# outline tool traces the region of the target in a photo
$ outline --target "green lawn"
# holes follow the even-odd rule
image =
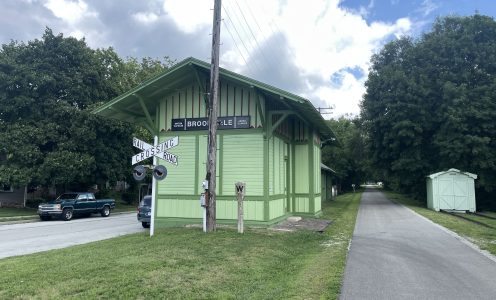
[[[426,208],[425,204],[414,200],[398,193],[386,192],[389,199],[403,204],[423,216],[455,232],[477,245],[482,249],[488,251],[494,255],[496,255],[496,230],[479,225],[444,213],[436,212]],[[464,216],[474,220],[496,228],[496,220],[486,218],[468,214],[464,214]]]
[[[36,209],[26,208],[0,208],[0,222],[16,220],[31,219],[32,219],[37,215],[37,211]]]
[[[198,228],[157,229],[155,237],[150,238],[147,233],[130,235],[109,240],[58,250],[0,260],[0,299],[25,298],[53,299],[74,298],[91,299],[95,298],[182,299],[323,299],[336,299],[339,294],[349,242],[352,235],[361,193],[341,195],[336,201],[325,204],[323,218],[331,219],[334,223],[322,234],[311,232],[283,233],[265,229],[249,229],[242,235],[231,229],[220,229],[214,234],[205,234]]]
[[[26,208],[0,208],[0,218],[2,217],[6,217],[25,216],[29,216],[38,214],[36,209]]]
[[[480,213],[482,213],[482,214],[493,217],[494,218],[496,218],[496,212],[493,212],[485,211]]]
[[[111,212],[125,212],[132,211],[136,212],[137,210],[137,204],[127,204],[123,202],[117,202],[116,200],[116,205],[113,211]]]

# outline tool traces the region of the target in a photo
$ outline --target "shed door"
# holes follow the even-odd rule
[[[469,210],[468,197],[468,181],[464,178],[463,179],[458,176],[454,178],[454,209],[457,210]]]
[[[469,210],[468,201],[468,185],[467,180],[463,177],[450,175],[451,178],[442,178],[439,182],[439,189],[440,209],[463,210]]]
[[[447,209],[451,210],[454,209],[455,203],[454,198],[453,183],[453,179],[451,178],[443,178],[439,180],[439,208],[442,209]]]

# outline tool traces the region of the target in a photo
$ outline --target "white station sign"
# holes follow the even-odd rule
[[[137,154],[132,156],[132,165],[133,165],[153,156],[155,156],[168,162],[175,165],[178,165],[178,158],[177,156],[166,151],[167,150],[177,146],[179,144],[179,140],[178,136],[169,139],[161,143],[156,146],[154,146],[134,137],[133,140],[133,146],[143,151]]]

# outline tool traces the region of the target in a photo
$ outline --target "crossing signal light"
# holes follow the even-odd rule
[[[163,180],[167,175],[167,170],[165,166],[161,165],[157,165],[153,170],[153,175],[156,180]]]
[[[144,179],[146,175],[146,171],[144,166],[142,165],[137,165],[133,170],[133,178],[138,181],[140,181]]]

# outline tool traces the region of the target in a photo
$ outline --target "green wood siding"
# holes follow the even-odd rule
[[[309,164],[308,145],[304,144],[305,145],[295,145],[295,192],[296,194],[309,193]]]
[[[314,153],[313,158],[313,180],[314,190],[313,188],[314,194],[315,192],[314,197],[313,202],[314,200],[313,211],[310,212],[312,213],[317,213],[321,211],[321,183],[322,185],[321,178],[321,151],[320,146],[319,144],[315,145],[314,143],[312,151],[313,150]]]
[[[254,220],[263,221],[264,219],[264,201],[244,201],[244,216],[246,220]]]
[[[286,195],[286,163],[285,159],[287,144],[281,139],[277,137],[273,137],[269,143],[269,195]]]
[[[269,216],[270,219],[274,219],[279,217],[285,215],[286,211],[286,207],[285,202],[286,202],[286,198],[280,198],[282,199],[278,199],[270,201],[269,208],[270,211]]]
[[[321,150],[319,146],[315,145],[314,145],[313,149],[314,153],[313,168],[314,180],[313,185],[314,183],[314,192],[316,193],[320,193],[321,189],[321,171],[320,167],[321,163]]]
[[[230,201],[228,200],[217,200],[217,218],[227,220],[231,219],[237,220],[238,216],[238,202],[234,199]],[[245,220],[258,221],[263,221],[263,201],[246,201],[246,199],[243,203],[243,210]]]
[[[268,141],[269,147],[268,157],[269,155],[268,163],[269,161],[268,170],[268,178],[269,184],[268,189],[268,195],[271,196],[275,194],[274,185],[274,168],[275,170],[274,163],[275,159],[274,146],[275,139],[271,139]]]
[[[202,210],[199,204],[199,199],[176,199],[169,196],[165,196],[159,195],[157,199],[156,208],[156,216],[159,217],[199,218],[203,217],[202,216]]]
[[[321,211],[321,196],[317,196],[316,194],[314,201],[315,201],[315,209],[314,213],[317,213]]]
[[[197,149],[198,153],[197,166],[197,172],[195,177],[198,188],[198,194],[203,193],[203,189],[201,188],[201,184],[205,178],[206,174],[207,146],[208,136],[206,135],[199,135],[198,138],[198,142]]]
[[[308,213],[310,209],[310,204],[309,197],[307,196],[297,195],[295,198],[295,211],[293,212],[302,213]]]
[[[195,156],[196,140],[195,136],[179,136],[179,145],[170,150],[170,152],[178,156],[178,166],[171,165],[164,161],[159,159],[159,163],[167,167],[168,171],[168,176],[163,180],[158,183],[158,194],[179,195],[193,195],[195,191],[194,185],[198,183],[195,180]],[[160,142],[170,137],[160,137]]]
[[[295,194],[296,192],[295,187],[296,183],[295,168],[296,161],[295,154],[295,146],[293,141],[290,146],[290,154],[289,158],[290,164],[289,162],[290,168],[290,178],[289,182],[290,184],[288,188],[290,192],[290,197],[289,202],[288,211],[293,212],[295,211]]]
[[[225,220],[237,220],[237,201],[234,195],[233,197],[218,197],[222,199],[217,199],[217,218]],[[244,209],[244,219],[254,221],[264,221],[264,210],[263,212],[264,204],[264,200],[251,200],[248,195],[243,203]]]
[[[223,135],[223,144],[219,145],[222,149],[222,154],[223,168],[222,173],[223,177],[222,182],[222,195],[235,195],[234,184],[239,181],[246,183],[246,195],[253,196],[263,196],[263,138],[262,134],[245,134],[241,135],[231,134]]]
[[[201,206],[200,207],[198,199],[183,199],[172,198],[169,196],[159,195],[157,201],[156,216],[162,218],[178,218],[201,219],[203,214]],[[216,206],[217,210],[217,219],[237,219],[237,202],[233,197],[233,200],[217,200]],[[264,201],[244,201],[244,220],[263,221],[264,212],[263,214]]]
[[[169,131],[171,127],[171,120],[175,118],[193,118],[206,117],[206,110],[203,95],[198,84],[194,83],[183,87],[167,95],[160,105],[161,116],[160,117],[160,130]],[[218,103],[218,117],[229,116],[245,116],[250,115],[250,125],[254,128],[260,128],[262,125],[260,115],[257,109],[257,94],[253,88],[240,86],[225,81],[220,83],[220,87]],[[264,98],[260,97],[262,113],[265,114]],[[206,81],[205,86],[209,86]]]

